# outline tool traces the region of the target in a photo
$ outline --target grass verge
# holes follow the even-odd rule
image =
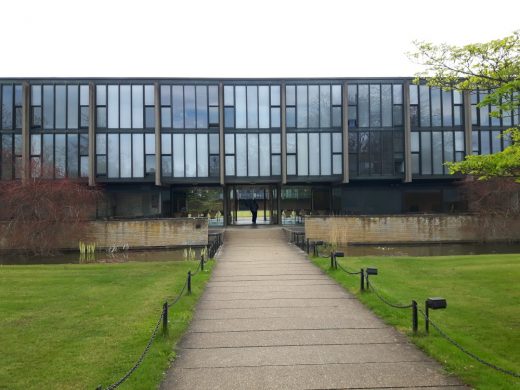
[[[17,266],[0,266],[0,354],[2,361],[0,368],[0,388],[15,389],[93,389],[100,385],[105,387],[116,381],[130,369],[142,352],[161,313],[165,299],[172,300],[183,287],[188,270],[195,271],[199,262],[169,262],[72,265]],[[125,389],[155,389],[174,355],[173,347],[186,329],[192,317],[193,309],[205,286],[213,265],[212,260],[206,264],[205,270],[192,278],[192,294],[184,296],[169,312],[169,332],[167,336],[162,335],[161,328],[142,365],[137,370],[120,388]]]
[[[338,259],[342,266],[353,271],[372,266],[378,267],[379,275],[371,277],[371,281],[383,297],[394,303],[409,304],[413,298],[424,311],[424,300],[429,297],[440,296],[447,299],[448,309],[431,311],[430,316],[446,333],[473,353],[494,364],[516,372],[520,372],[520,254],[504,255],[457,256],[410,258],[395,258],[389,257],[369,258],[365,257]],[[330,270],[330,259],[312,258],[313,262],[340,284],[356,296],[386,322],[409,336],[412,341],[428,354],[443,364],[447,371],[454,374],[477,389],[503,389],[520,388],[519,380],[491,369],[468,357],[446,341],[431,327],[429,337],[424,332],[424,318],[419,313],[419,333],[415,336],[411,330],[411,309],[394,309],[384,304],[371,292],[360,293],[360,277],[348,275],[343,270]]]

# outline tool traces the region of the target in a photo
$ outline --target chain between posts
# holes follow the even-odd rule
[[[456,341],[449,336],[434,322],[431,319],[423,310],[419,308],[418,310],[430,324],[441,336],[458,349],[465,354],[470,357],[484,365],[495,370],[514,377],[520,378],[520,373],[519,373],[500,367],[485,360],[475,354],[471,352],[461,345]]]
[[[413,303],[407,305],[395,304],[390,302],[381,295],[380,294],[375,287],[372,282],[370,282],[368,274],[366,278],[367,284],[367,289],[371,289],[380,300],[384,303],[394,308],[401,309],[406,309],[411,308],[413,307]]]

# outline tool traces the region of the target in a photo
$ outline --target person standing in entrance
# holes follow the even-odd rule
[[[251,202],[250,210],[252,214],[252,223],[255,224],[256,224],[258,208],[259,208],[258,203],[255,201],[257,200],[253,200],[252,204]]]

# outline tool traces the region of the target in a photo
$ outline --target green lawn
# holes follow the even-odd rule
[[[0,389],[94,389],[99,385],[105,387],[119,379],[135,362],[143,350],[160,315],[165,299],[171,300],[184,285],[187,271],[197,269],[198,262],[172,262],[72,265],[18,266],[0,266]],[[158,335],[142,365],[120,388],[125,389],[154,389],[160,383],[163,373],[174,356],[173,347],[185,330],[192,316],[194,306],[208,279],[212,265],[211,261],[206,264],[205,272],[192,277],[192,295],[183,297],[170,311],[169,336],[163,336],[160,329]]]
[[[371,278],[372,283],[381,291],[383,296],[393,302],[407,304],[413,299],[417,300],[419,307],[424,309],[424,300],[429,297],[440,296],[447,299],[448,306],[446,310],[430,311],[430,317],[449,335],[469,350],[490,362],[520,373],[520,254],[506,255],[454,256],[417,258],[403,257],[368,258],[364,257],[339,259],[339,263],[348,269],[357,271],[361,268],[376,266],[380,274]],[[419,334],[415,337],[411,331],[411,309],[399,310],[385,305],[371,292],[360,294],[359,276],[350,276],[340,270],[330,270],[330,259],[313,258],[315,263],[343,286],[358,296],[360,300],[387,322],[406,334],[422,349],[442,363],[449,372],[453,373],[467,383],[479,389],[503,389],[520,388],[520,380],[492,370],[465,355],[439,336],[435,329],[430,328],[430,335],[426,336],[424,330],[424,318],[419,314]]]

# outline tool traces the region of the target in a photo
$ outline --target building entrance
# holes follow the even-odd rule
[[[279,224],[279,199],[280,193],[279,188],[275,185],[228,185],[225,190],[226,216],[228,225],[253,225],[253,210],[257,210],[256,221],[257,225]]]

